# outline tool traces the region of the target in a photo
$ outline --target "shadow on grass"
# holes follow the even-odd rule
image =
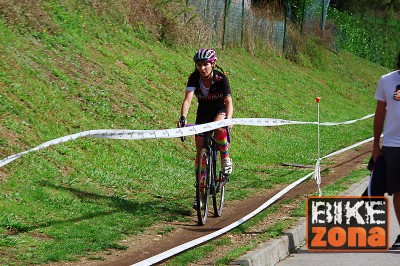
[[[166,204],[162,201],[148,201],[141,203],[116,196],[101,195],[74,188],[59,185],[55,185],[45,180],[40,182],[41,185],[57,190],[69,192],[84,201],[91,202],[108,202],[109,207],[114,208],[111,210],[94,212],[79,216],[74,218],[68,219],[48,221],[43,223],[32,226],[26,226],[12,229],[13,234],[32,231],[38,229],[58,225],[74,223],[98,217],[106,216],[121,212],[129,213],[137,217],[142,217],[156,213],[162,214],[161,218],[159,214],[160,221],[164,217],[172,218],[189,216],[191,215],[190,211],[174,204]],[[149,224],[145,225],[149,227]]]

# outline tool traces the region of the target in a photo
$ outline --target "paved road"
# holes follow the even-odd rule
[[[285,266],[320,265],[333,266],[350,265],[354,266],[358,265],[367,266],[385,265],[386,266],[393,265],[400,266],[400,251],[394,251],[371,253],[322,253],[308,252],[304,246],[292,254],[275,265],[280,266]],[[394,242],[398,234],[400,234],[400,229],[395,216],[391,197],[389,197],[391,203],[390,218],[390,245]]]

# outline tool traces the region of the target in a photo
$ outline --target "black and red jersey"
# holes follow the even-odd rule
[[[206,89],[202,86],[200,73],[196,69],[189,77],[186,90],[194,91],[199,103],[197,113],[212,113],[218,114],[219,111],[225,109],[225,105],[224,100],[225,97],[231,96],[231,91],[229,82],[227,77],[222,73],[216,70],[213,70],[213,77],[212,84],[209,89],[207,89],[208,94],[203,92],[202,90]]]

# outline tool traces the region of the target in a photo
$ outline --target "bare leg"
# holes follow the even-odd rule
[[[196,150],[196,158],[198,158],[200,151],[203,145],[204,139],[204,137],[200,136],[195,136]]]
[[[393,201],[394,209],[397,219],[397,220],[400,226],[400,192],[395,192],[393,195]],[[400,250],[400,233],[397,237],[397,238],[393,244],[392,247],[393,250]]]
[[[228,153],[229,143],[227,142],[226,135],[226,129],[224,128],[219,128],[214,130],[214,135],[219,146],[221,153],[221,159],[229,157],[229,151]],[[219,121],[225,119],[226,116],[225,113],[220,113],[215,117],[214,121]]]
[[[395,192],[393,195],[393,200],[394,210],[400,227],[400,192]]]

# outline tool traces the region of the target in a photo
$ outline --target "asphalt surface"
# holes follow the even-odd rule
[[[231,265],[256,266],[270,266],[275,265],[279,266],[324,265],[329,266],[348,265],[357,266],[355,265],[370,266],[383,265],[387,266],[392,265],[400,265],[400,251],[370,252],[351,252],[347,253],[339,252],[310,252],[306,249],[305,244],[306,228],[305,219],[300,219],[296,225],[292,229],[288,230],[284,236],[279,239],[272,240],[259,246],[259,247],[236,260]],[[398,234],[400,234],[400,229],[393,209],[392,198],[389,196],[390,206],[390,245],[394,242]],[[352,196],[360,196],[368,184],[369,176],[353,186],[341,195]]]

